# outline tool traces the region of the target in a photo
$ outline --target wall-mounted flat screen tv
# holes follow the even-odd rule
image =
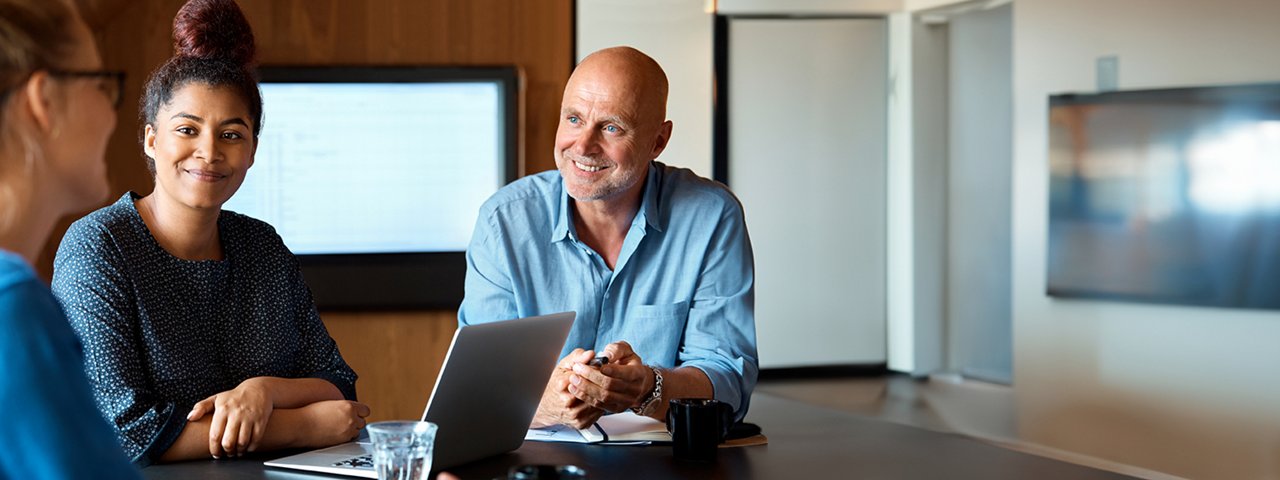
[[[1280,83],[1059,95],[1049,99],[1049,213],[1047,261],[1048,295],[1188,305],[1266,309],[1280,309],[1280,87]]]
[[[481,203],[518,174],[518,75],[514,67],[476,68],[389,67],[265,67],[260,70],[265,117],[254,164],[241,188],[223,208],[258,218],[272,225],[297,257],[318,306],[327,309],[456,308],[462,299],[466,249]]]

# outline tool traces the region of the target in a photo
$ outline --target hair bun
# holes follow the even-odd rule
[[[189,0],[179,11],[175,17],[173,31],[175,55],[211,59],[223,59],[247,66],[253,62],[256,52],[254,37],[249,23],[234,0]]]

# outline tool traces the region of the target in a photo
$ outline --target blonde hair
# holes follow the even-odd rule
[[[17,121],[18,110],[10,106],[34,71],[56,67],[60,59],[72,55],[77,44],[71,27],[78,13],[64,0],[0,0],[0,230],[6,229],[12,219],[22,196],[21,189],[29,187],[27,180],[36,164],[44,155],[31,126]]]

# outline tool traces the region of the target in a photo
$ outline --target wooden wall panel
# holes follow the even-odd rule
[[[441,367],[457,323],[456,313],[451,311],[403,313],[327,314],[323,318],[331,336],[335,338],[344,357],[360,377],[357,382],[359,400],[371,406],[371,421],[402,419],[417,419],[421,416]]]
[[[254,29],[262,65],[518,65],[523,73],[522,174],[555,168],[551,155],[560,97],[572,67],[572,0],[240,0],[240,4]],[[456,311],[390,313],[323,313],[324,320],[347,360],[361,376],[357,386],[360,397],[374,408],[374,419],[417,418],[421,413],[456,324]],[[126,70],[128,75],[124,104],[119,111],[119,123],[106,153],[113,201],[128,190],[150,193],[152,181],[144,166],[138,141],[137,99],[148,74],[171,55],[171,21],[184,0],[79,0],[94,30],[107,68]],[[52,257],[68,222],[59,227],[37,268],[46,279],[51,275]]]

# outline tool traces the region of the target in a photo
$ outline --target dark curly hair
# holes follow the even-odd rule
[[[139,134],[140,142],[145,142],[145,125],[155,125],[159,109],[169,103],[177,90],[191,83],[230,88],[244,100],[250,112],[255,143],[262,128],[262,100],[254,65],[256,50],[254,38],[250,25],[234,0],[189,0],[175,16],[173,29],[174,45],[174,56],[152,73],[147,82],[140,103],[140,118],[143,128]],[[149,171],[155,175],[155,160],[144,153]]]

